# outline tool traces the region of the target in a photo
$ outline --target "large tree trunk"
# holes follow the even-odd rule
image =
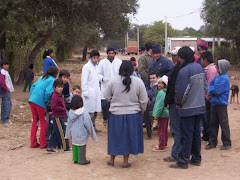
[[[85,61],[87,56],[87,46],[84,46],[83,50],[83,54],[82,59],[81,61]]]
[[[24,80],[24,72],[27,67],[31,64],[34,64],[34,62],[38,53],[39,53],[40,49],[45,45],[48,40],[52,35],[53,32],[55,28],[53,28],[49,30],[48,33],[44,36],[43,37],[40,42],[37,43],[33,49],[28,59],[28,63],[26,63],[25,67],[22,71],[21,69],[18,80],[16,83],[17,84],[23,84]]]

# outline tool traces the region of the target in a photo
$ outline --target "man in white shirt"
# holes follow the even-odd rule
[[[110,79],[111,79],[115,76],[119,75],[119,71],[122,61],[114,56],[117,54],[115,48],[111,47],[110,46],[107,50],[107,57],[99,62],[98,70],[99,76],[99,77],[101,92],[103,92],[107,86],[108,83]],[[106,125],[109,117],[109,108],[110,106],[109,101],[106,100],[101,93],[102,97],[101,96],[102,113],[104,121],[104,125]]]

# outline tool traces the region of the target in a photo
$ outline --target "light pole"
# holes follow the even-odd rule
[[[168,48],[167,35],[167,16],[165,16],[165,56],[166,56]]]

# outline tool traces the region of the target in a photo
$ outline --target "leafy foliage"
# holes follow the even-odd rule
[[[240,5],[239,0],[230,0],[232,1],[226,0],[205,0],[204,4],[204,8],[202,13],[202,17],[207,25],[208,26],[208,30],[212,35],[224,37],[231,40],[234,40],[238,48],[239,46],[240,48],[240,27],[239,29],[240,23]]]
[[[146,42],[150,41],[155,43],[159,43],[160,45],[164,45],[165,43],[165,23],[162,21],[156,21],[158,22],[154,22],[154,24],[149,26],[150,27],[145,30],[143,37],[144,42]],[[168,22],[167,27],[167,31],[168,37],[171,37],[175,35],[175,31]]]

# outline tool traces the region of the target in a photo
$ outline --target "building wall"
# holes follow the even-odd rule
[[[187,40],[189,41],[179,40],[172,40],[171,43],[171,48],[170,46],[171,51],[174,47],[178,46],[182,47],[183,46],[193,46],[195,49],[196,52],[197,48],[197,41],[192,40],[192,41]]]

